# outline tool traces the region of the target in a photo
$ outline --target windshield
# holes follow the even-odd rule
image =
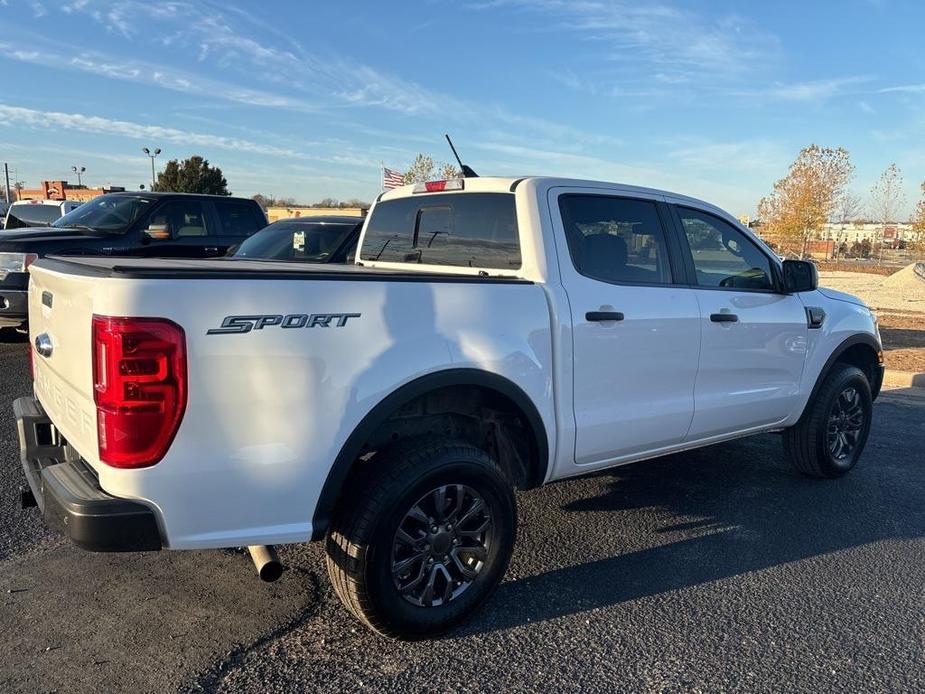
[[[57,227],[66,227],[70,226],[87,227],[106,232],[119,232],[125,230],[152,206],[155,199],[141,196],[127,195],[103,195],[87,202],[57,220],[52,226]]]
[[[347,238],[360,223],[300,223],[289,221],[280,221],[266,227],[242,243],[233,256],[240,257],[281,260],[301,260],[313,262],[323,262],[329,260]]]
[[[6,229],[10,229],[41,226],[47,226],[61,217],[60,204],[49,205],[45,204],[26,204],[18,205],[14,204],[10,207],[6,223]]]

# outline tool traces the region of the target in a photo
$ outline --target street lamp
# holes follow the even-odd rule
[[[81,176],[86,170],[84,166],[71,166],[71,170],[77,174],[78,180],[78,187],[82,186]]]
[[[151,190],[155,190],[154,189],[156,185],[155,174],[155,158],[161,153],[161,149],[157,148],[154,149],[153,152],[148,148],[144,146],[143,151],[151,160],[151,165],[152,177]]]

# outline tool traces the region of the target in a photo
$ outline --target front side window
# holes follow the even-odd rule
[[[361,251],[361,260],[500,269],[518,269],[522,263],[513,193],[454,193],[449,194],[424,195],[385,201],[377,204],[371,215]]]
[[[734,289],[773,290],[772,272],[770,259],[740,231],[730,224],[711,215],[692,209],[678,208],[683,228],[690,248],[698,284],[702,286]]]
[[[672,280],[664,229],[661,225],[655,202],[596,195],[564,195],[558,200],[572,261],[577,271],[588,277],[606,282],[622,284],[670,284]]]
[[[202,202],[194,199],[177,199],[165,203],[156,209],[149,219],[146,232],[151,239],[164,240],[172,240],[190,237],[204,237],[209,235],[210,231],[207,226]]]

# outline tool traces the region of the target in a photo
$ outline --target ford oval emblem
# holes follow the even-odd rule
[[[46,332],[37,336],[34,342],[36,350],[40,355],[47,358],[52,355],[53,349],[52,341],[50,337]]]

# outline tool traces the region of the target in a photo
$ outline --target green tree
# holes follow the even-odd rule
[[[227,186],[227,182],[220,168],[211,166],[207,160],[197,154],[181,162],[175,159],[167,162],[164,170],[158,176],[155,191],[193,193],[219,195],[232,195]]]

